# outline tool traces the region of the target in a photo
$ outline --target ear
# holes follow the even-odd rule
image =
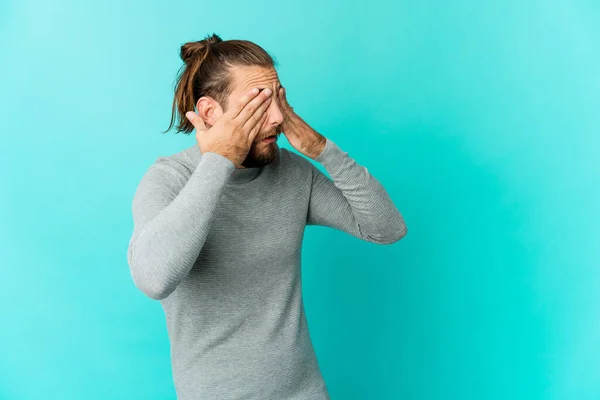
[[[212,98],[208,96],[204,96],[199,98],[196,104],[197,114],[202,118],[206,125],[211,126],[215,123],[218,118],[223,115],[223,111],[221,107],[217,101]]]

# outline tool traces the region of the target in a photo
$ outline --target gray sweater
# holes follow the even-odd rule
[[[264,167],[237,169],[229,159],[217,153],[203,152],[195,145],[170,156],[159,156],[144,174],[134,195],[132,207],[134,227],[128,250],[128,262],[134,283],[148,297],[159,300],[164,310],[170,345],[173,380],[179,400],[203,399],[242,399],[305,400],[330,398],[311,342],[302,300],[301,249],[306,224],[332,227],[369,242],[390,245],[405,236],[407,231],[403,218],[380,183],[362,166],[358,164],[328,138],[324,150],[315,160],[323,165],[333,181],[302,156],[280,147],[276,161]]]

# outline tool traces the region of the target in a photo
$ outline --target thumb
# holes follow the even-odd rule
[[[206,127],[203,120],[202,119],[196,112],[192,111],[189,111],[185,113],[186,118],[191,122],[197,131],[200,130],[206,130]]]

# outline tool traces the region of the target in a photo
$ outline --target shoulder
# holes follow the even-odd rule
[[[155,166],[170,170],[174,173],[188,177],[192,174],[195,168],[195,164],[197,165],[198,160],[195,160],[195,157],[201,157],[196,145],[194,145],[173,154],[164,156],[159,156],[155,161],[154,166]]]
[[[191,147],[173,154],[158,156],[153,163],[148,166],[141,179],[140,186],[166,186],[172,188],[183,187],[193,172],[193,168],[192,159],[190,154]]]
[[[290,167],[295,169],[306,173],[310,173],[312,164],[308,159],[301,155],[291,150],[284,148],[280,148],[281,164],[285,166]]]

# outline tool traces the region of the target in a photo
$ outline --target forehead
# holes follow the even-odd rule
[[[232,77],[233,91],[247,91],[254,87],[264,88],[268,87],[275,90],[279,87],[279,78],[277,72],[274,68],[268,68],[257,66],[236,66],[231,69]]]

